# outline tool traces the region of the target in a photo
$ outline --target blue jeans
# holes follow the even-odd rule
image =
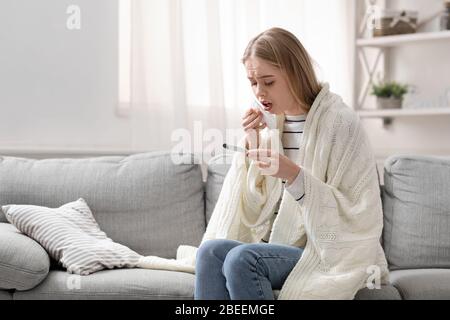
[[[302,255],[303,249],[296,247],[284,245],[261,243],[247,244],[231,240],[219,239],[206,241],[198,250],[196,260],[196,276],[194,298],[202,300],[227,300],[231,299],[248,300],[274,300],[273,290],[280,289],[287,277]]]

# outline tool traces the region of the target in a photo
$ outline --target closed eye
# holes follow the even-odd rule
[[[270,86],[274,84],[274,81],[272,81],[264,84],[267,86]],[[250,86],[255,86],[258,84],[255,82],[250,84],[252,85]]]

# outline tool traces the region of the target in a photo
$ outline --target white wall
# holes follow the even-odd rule
[[[450,155],[450,115],[444,116],[429,116],[405,118],[395,118],[392,124],[388,127],[384,128],[380,119],[364,120],[376,154],[380,161],[392,154],[404,153],[411,154],[419,154]],[[389,78],[414,85],[418,88],[421,98],[432,100],[443,93],[446,88],[450,88],[450,40],[431,42],[409,45],[390,49],[389,57],[386,62],[388,67],[387,73]],[[430,14],[443,6],[443,1],[439,0],[387,0],[388,6],[398,9],[419,10],[419,19]],[[425,30],[430,31],[438,27],[437,21],[433,21]]]
[[[129,150],[131,143],[129,119],[118,117],[115,113],[117,99],[117,0],[1,0],[0,8],[0,151],[11,149],[15,153],[25,153],[31,150],[72,150],[110,152]],[[376,154],[381,162],[389,154],[408,153],[450,155],[450,116],[425,116],[421,118],[397,118],[390,127],[384,128],[380,120],[364,120]],[[450,41],[407,46],[393,50],[390,61],[390,75],[397,80],[413,83],[430,96],[450,85]],[[387,0],[394,8],[419,9],[427,14],[442,6],[442,0]],[[82,11],[82,24],[80,31],[69,31],[66,27],[66,10],[69,4],[78,4]]]
[[[117,0],[37,0],[1,0],[0,8],[0,150],[10,149],[17,150],[108,149],[119,149],[128,148],[130,141],[128,120],[115,115],[117,100],[117,63],[118,59],[117,40]],[[69,31],[66,26],[66,21],[69,16],[66,12],[68,5],[79,5],[81,9],[81,30]]]

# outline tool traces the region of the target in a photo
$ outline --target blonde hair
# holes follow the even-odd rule
[[[245,63],[248,58],[252,57],[256,57],[264,60],[276,67],[286,74],[290,91],[296,100],[302,107],[308,111],[321,89],[320,85],[315,74],[310,56],[297,38],[290,32],[281,28],[271,28],[261,33],[252,39],[247,46],[242,59],[242,63]]]

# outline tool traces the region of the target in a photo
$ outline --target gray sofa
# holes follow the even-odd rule
[[[81,159],[50,159],[38,160],[0,156],[0,204],[29,204],[56,207],[83,197],[91,208],[101,228],[115,241],[125,245],[142,254],[173,258],[179,244],[198,245],[218,197],[231,156],[216,157],[208,164],[206,182],[203,181],[202,169],[191,155],[184,155],[180,164],[174,164],[170,152],[154,152],[123,156],[111,156]],[[391,284],[378,289],[361,289],[355,299],[450,299],[450,160],[428,157],[390,157],[385,163],[383,197],[385,223],[382,240],[391,269]],[[0,212],[0,299],[193,299],[194,275],[186,273],[156,270],[132,269],[117,269],[100,271],[84,277],[68,274],[52,261],[41,246],[6,222],[4,215]]]

